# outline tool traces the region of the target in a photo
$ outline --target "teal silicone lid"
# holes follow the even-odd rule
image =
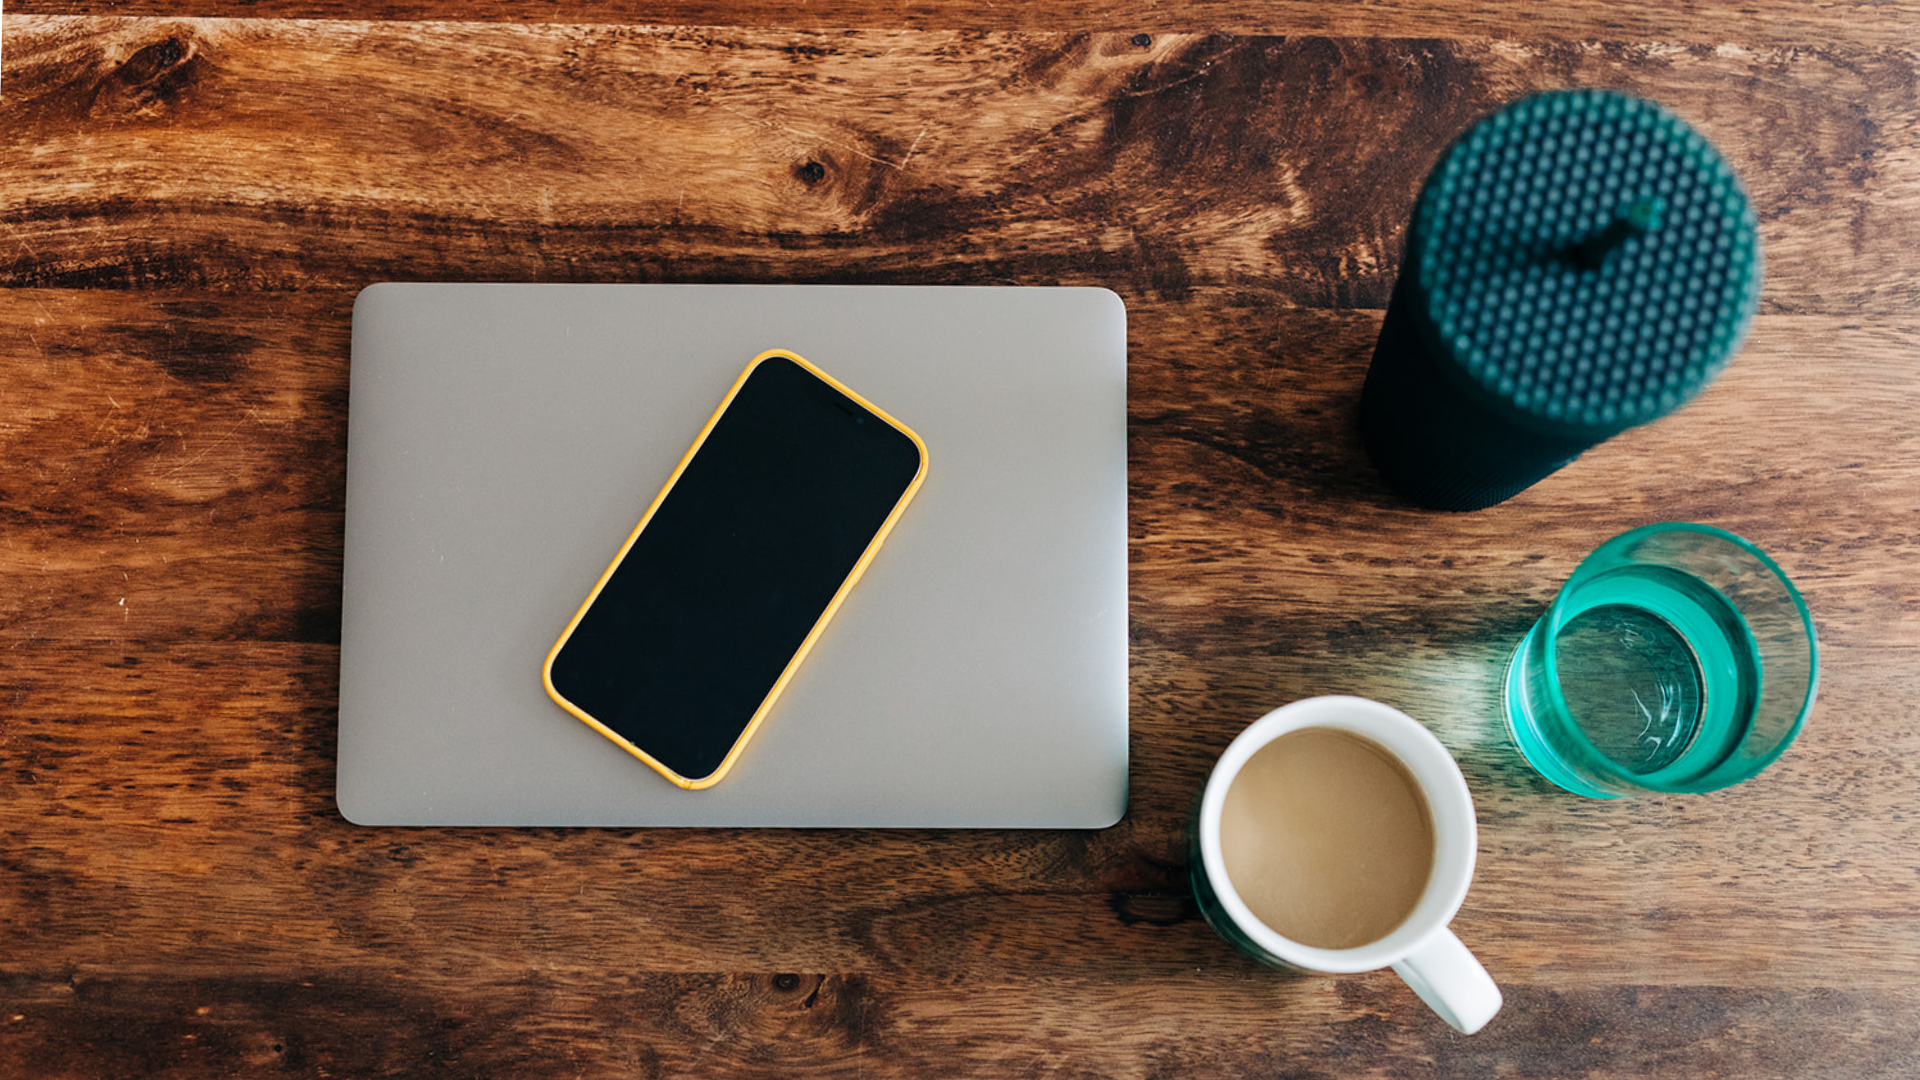
[[[1480,121],[1451,147],[1422,190],[1409,233],[1410,302],[1427,345],[1479,400],[1519,426],[1557,436],[1594,442],[1667,413],[1695,395],[1721,371],[1741,344],[1757,306],[1763,269],[1755,214],[1745,190],[1713,146],[1683,121],[1657,104],[1613,92],[1575,89],[1531,96]]]

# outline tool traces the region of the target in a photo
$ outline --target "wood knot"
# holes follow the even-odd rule
[[[789,973],[775,974],[772,981],[775,989],[782,992],[790,992],[797,989],[800,984],[800,978],[797,974]]]
[[[827,174],[826,167],[818,161],[810,159],[795,169],[796,176],[805,184],[814,185],[824,180]]]
[[[149,45],[137,51],[120,68],[121,74],[131,81],[146,82],[177,66],[189,53],[188,45],[177,36],[171,36],[163,41]]]
[[[138,49],[112,69],[98,84],[89,111],[92,115],[133,114],[148,112],[177,102],[199,79],[199,51],[191,35],[177,32]]]

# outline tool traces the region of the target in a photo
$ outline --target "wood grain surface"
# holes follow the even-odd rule
[[[130,1],[113,16],[15,4],[6,19],[0,109],[0,1074],[11,1076],[976,1076],[1898,1077],[1920,1072],[1920,728],[1920,98],[1910,5],[1253,5],[731,4],[230,3],[199,19]],[[332,806],[349,325],[354,292],[382,279],[1070,284],[1113,287],[1129,305],[1132,797],[1125,821],[1102,832],[357,829]],[[1422,512],[1383,487],[1359,447],[1353,414],[1419,182],[1453,134],[1520,93],[1568,85],[1617,87],[1665,101],[1715,140],[1760,209],[1768,277],[1753,337],[1726,375],[1677,415],[1612,440],[1512,502],[1467,516]],[[1239,958],[1209,933],[1184,892],[1184,816],[1213,756],[1270,706],[1324,691],[1376,696],[1425,719],[1461,761],[1481,817],[1478,877],[1455,926],[1506,989],[1506,1010],[1479,1036],[1453,1035],[1392,975],[1284,977]],[[1709,521],[1755,539],[1802,585],[1822,637],[1821,699],[1801,740],[1760,779],[1713,795],[1598,803],[1556,793],[1505,741],[1495,697],[1504,659],[1585,551],[1619,530],[1662,519]]]
[[[201,0],[192,14],[234,18],[431,20],[539,23],[757,27],[789,29],[952,30],[1150,34],[1207,31],[1245,35],[1299,34],[1348,37],[1540,39],[1821,47],[1848,42],[1911,49],[1920,17],[1920,3],[1906,0],[1562,0],[1550,3],[1495,0],[1106,0],[1018,3],[999,0],[426,0]],[[181,5],[162,0],[14,0],[11,11],[26,15],[175,16]]]

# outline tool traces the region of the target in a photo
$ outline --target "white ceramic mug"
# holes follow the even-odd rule
[[[1230,744],[1211,773],[1191,824],[1190,877],[1201,911],[1217,934],[1250,956],[1271,966],[1325,973],[1355,973],[1391,966],[1422,1000],[1454,1028],[1469,1034],[1483,1027],[1502,1006],[1501,992],[1482,966],[1447,927],[1467,893],[1475,862],[1477,830],[1470,794],[1458,766],[1441,743],[1420,722],[1382,703],[1351,696],[1326,696],[1303,700],[1278,708],[1253,723]],[[1430,812],[1434,838],[1433,863],[1424,892],[1407,918],[1386,936],[1358,947],[1334,949],[1314,947],[1289,939],[1256,918],[1228,878],[1221,848],[1222,811],[1229,787],[1253,754],[1284,734],[1308,728],[1335,729],[1361,737],[1392,753],[1415,780]]]

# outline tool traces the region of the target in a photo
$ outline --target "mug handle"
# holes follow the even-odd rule
[[[1502,994],[1485,969],[1450,930],[1443,927],[1415,951],[1392,965],[1393,969],[1423,1001],[1451,1026],[1462,1033],[1471,1034],[1483,1027],[1502,1007]]]

